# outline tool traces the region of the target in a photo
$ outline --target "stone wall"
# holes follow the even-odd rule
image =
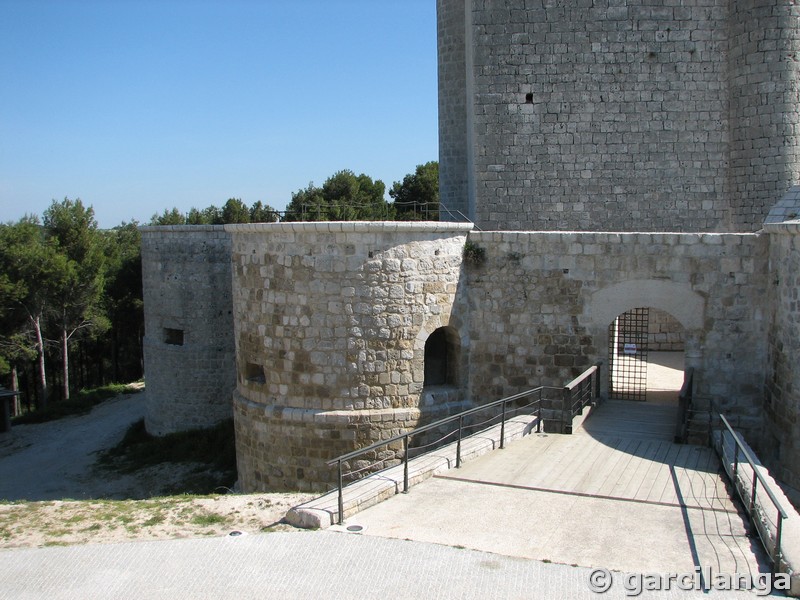
[[[800,221],[795,220],[767,225],[765,229],[771,238],[770,251],[771,270],[769,282],[771,301],[769,336],[769,356],[766,373],[765,428],[764,438],[767,448],[764,454],[767,464],[778,478],[793,487],[795,491],[800,490],[800,424],[798,420],[800,407]]]
[[[468,215],[474,213],[469,204],[468,167],[467,116],[466,72],[465,19],[464,2],[452,2],[437,0],[438,56],[439,163],[446,166],[440,173],[440,200],[448,209]],[[459,220],[456,214],[441,211],[441,220]]]
[[[686,337],[686,365],[695,367],[696,396],[704,401],[714,400],[718,408],[735,415],[745,430],[760,435],[766,344],[765,294],[768,282],[768,235],[748,234],[564,233],[528,232],[470,232],[469,240],[487,251],[484,264],[468,267],[466,286],[471,341],[469,363],[471,396],[478,401],[489,401],[539,385],[562,385],[598,359],[607,363],[608,325],[621,313],[640,306],[654,307],[670,314],[683,325]],[[604,376],[603,390],[609,383]]]
[[[608,326],[619,314],[643,305],[683,328],[687,365],[695,368],[695,392],[699,402],[714,402],[755,441],[760,439],[769,341],[773,376],[766,382],[772,396],[770,417],[787,441],[780,440],[782,457],[791,450],[794,377],[791,360],[796,331],[783,323],[793,324],[797,282],[788,277],[776,288],[769,267],[769,234],[504,232],[472,232],[468,223],[287,223],[198,228],[144,228],[143,234],[148,402],[147,428],[156,433],[209,424],[229,414],[232,389],[239,475],[242,490],[292,489],[323,490],[336,476],[327,460],[469,407],[542,385],[561,386],[598,360],[608,364]],[[435,385],[426,385],[426,342],[439,330],[446,333],[449,365]],[[783,274],[797,269],[794,237],[782,236],[771,257]],[[768,288],[780,290],[781,306],[770,319]],[[401,448],[393,447],[367,458],[392,463]]]
[[[458,315],[453,312],[460,280],[463,245],[470,225],[423,223],[287,223],[283,224],[226,226],[233,239],[233,300],[238,373],[234,404],[240,484],[245,491],[273,489],[324,489],[336,474],[325,462],[351,450],[397,434],[462,408],[466,389],[466,365],[458,365],[458,377],[450,389],[423,390],[425,341],[436,329],[450,325],[460,338],[461,348],[470,343]],[[447,401],[430,401],[438,393]]]
[[[194,428],[207,427],[232,416],[231,392],[235,385],[235,358],[231,293],[230,235],[220,226],[183,226],[179,227],[142,227],[142,262],[145,324],[144,353],[147,404],[145,422],[148,433],[158,435]]]
[[[649,310],[648,329],[648,340],[647,347],[649,351],[660,352],[672,352],[683,351],[685,348],[685,339],[683,328],[680,323],[671,315],[664,311],[656,309]]]
[[[800,13],[796,2],[781,0],[775,2],[731,0],[730,9],[728,59],[729,63],[731,131],[730,164],[730,190],[734,203],[734,226],[742,230],[758,229],[776,199],[800,179],[800,112],[797,108],[800,97]]]
[[[796,55],[800,30],[796,6],[783,1],[693,0],[669,4],[639,1],[579,0],[572,2],[506,0],[439,0],[440,52],[440,137],[444,151],[440,163],[441,185],[468,200],[469,215],[481,229],[615,231],[753,231],[759,228],[771,203],[798,178],[798,63]],[[457,76],[456,44],[464,42],[464,83]],[[448,151],[454,141],[465,141],[466,156]],[[456,32],[458,10],[466,10],[462,33]]]

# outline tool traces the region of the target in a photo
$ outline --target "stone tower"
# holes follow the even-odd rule
[[[759,229],[775,200],[783,195],[800,176],[798,89],[800,78],[800,11],[796,3],[783,0],[688,0],[678,3],[653,3],[631,0],[438,0],[439,56],[440,165],[443,204],[463,213],[483,229],[614,231],[753,231]]]

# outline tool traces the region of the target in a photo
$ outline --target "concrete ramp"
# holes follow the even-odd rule
[[[589,416],[573,435],[534,434],[435,478],[350,518],[345,525],[360,525],[367,534],[442,543],[509,555],[583,566],[602,567],[630,572],[689,573],[705,567],[716,573],[754,575],[769,569],[756,540],[748,537],[746,523],[729,496],[716,454],[706,447],[673,444],[674,408],[637,403],[609,402]]]

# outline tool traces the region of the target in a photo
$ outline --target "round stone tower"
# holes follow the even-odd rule
[[[243,492],[273,489],[325,490],[336,474],[325,461],[463,408],[467,335],[457,308],[463,247],[471,224],[350,222],[346,223],[286,223],[225,226],[232,236],[234,321],[237,359],[237,385],[233,400],[239,477]]]

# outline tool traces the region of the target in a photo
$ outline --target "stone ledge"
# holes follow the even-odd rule
[[[143,233],[162,233],[166,232],[185,233],[210,232],[225,232],[225,225],[164,225],[158,226],[148,225],[138,227],[139,231]]]
[[[394,495],[403,491],[404,467],[400,464],[371,475],[346,486],[344,490],[344,518],[349,517]],[[338,490],[334,490],[324,495],[289,510],[286,516],[287,522],[297,527],[324,529],[338,522]],[[409,477],[409,486],[415,485],[437,474],[455,467],[457,442],[453,442],[439,449],[410,460],[408,465]],[[500,435],[500,424],[462,439],[461,448],[461,458],[463,462],[476,458],[499,447]],[[505,427],[505,442],[509,443],[536,430],[536,416],[529,416],[518,416],[507,420]]]
[[[744,441],[745,446],[753,458],[758,471],[770,485],[776,499],[788,516],[782,524],[781,545],[782,560],[780,565],[776,566],[776,571],[788,574],[790,578],[790,589],[786,594],[793,597],[800,597],[800,516],[769,472],[760,462],[752,448]],[[776,533],[777,510],[761,488],[757,485],[756,504],[756,512],[759,517],[759,523],[752,523],[753,527],[766,532],[769,538],[768,547],[769,554],[773,552]],[[732,479],[734,456],[734,443],[729,433],[725,431],[715,433],[714,443],[728,477]],[[753,470],[740,453],[737,478],[733,485],[739,489],[745,498],[751,497],[752,492]]]
[[[795,235],[800,234],[800,220],[793,220],[777,223],[765,223],[763,227],[764,232],[771,234],[784,234]]]
[[[357,424],[365,422],[396,422],[415,421],[419,419],[421,412],[419,408],[409,407],[379,409],[327,410],[274,405],[269,405],[250,399],[243,394],[236,388],[233,392],[233,402],[246,406],[247,410],[260,412],[267,418],[300,423],[319,423],[344,425]]]
[[[472,230],[474,226],[472,223],[438,222],[429,221],[421,222],[371,221],[323,222],[294,222],[272,223],[230,224],[224,226],[225,231],[231,233],[254,233],[258,232],[293,233],[382,233],[405,232],[436,233],[443,232],[466,232]]]

